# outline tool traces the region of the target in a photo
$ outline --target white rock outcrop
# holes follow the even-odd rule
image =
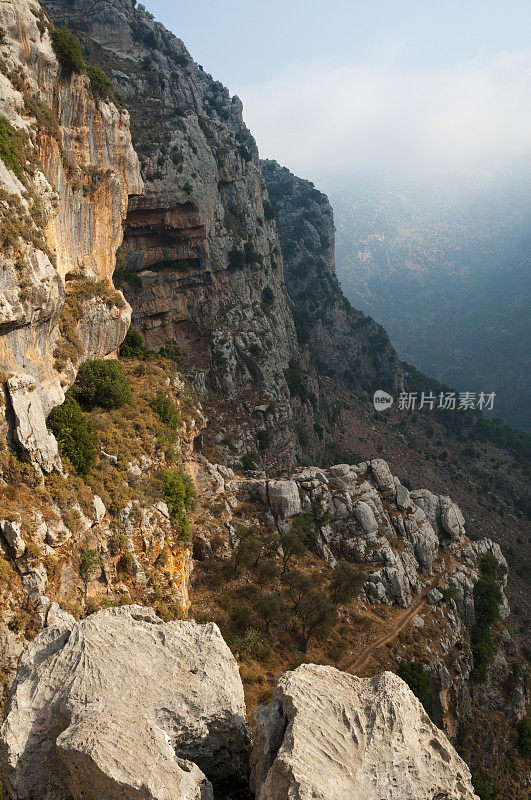
[[[253,714],[254,745],[251,761],[251,786],[258,800],[407,800],[478,800],[473,790],[469,771],[446,737],[431,721],[422,706],[404,682],[393,673],[387,672],[373,678],[362,679],[326,666],[304,665],[292,672],[286,673],[280,678],[272,704],[259,706]]]
[[[209,800],[213,797],[211,781],[236,783],[246,778],[248,759],[248,731],[246,726],[243,689],[236,662],[215,624],[200,625],[182,621],[163,623],[151,609],[132,606],[104,610],[76,624],[71,617],[41,632],[22,654],[0,736],[0,776],[10,797],[20,800],[39,796],[65,800],[80,796],[87,800]]]
[[[56,440],[46,427],[46,420],[40,396],[33,378],[28,375],[19,375],[8,380],[7,385],[14,418],[14,438],[24,457],[46,473],[50,473],[55,469],[60,471],[62,467]]]
[[[270,480],[267,485],[269,502],[273,515],[280,520],[285,520],[300,513],[301,509],[301,502],[297,483],[293,480]]]

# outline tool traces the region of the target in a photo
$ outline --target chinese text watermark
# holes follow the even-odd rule
[[[432,392],[400,392],[397,402],[397,410],[410,411],[426,409],[431,410],[435,409],[450,410],[470,410],[489,411],[493,410],[496,393],[474,392],[446,392],[442,391],[436,395]],[[394,402],[394,397],[381,390],[374,392],[373,403],[376,410],[383,411],[389,409]]]

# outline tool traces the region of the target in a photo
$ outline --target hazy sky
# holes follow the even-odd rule
[[[143,0],[147,9],[184,41],[194,59],[243,99],[245,119],[257,140],[262,156],[272,157],[329,191],[346,187],[365,174],[388,181],[456,179],[531,168],[531,3],[527,0],[460,0],[369,0],[350,2],[339,0],[273,0],[269,2],[196,0],[191,4],[173,0]]]

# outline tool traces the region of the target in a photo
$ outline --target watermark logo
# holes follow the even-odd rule
[[[383,411],[387,410],[393,405],[394,399],[391,395],[386,392],[382,390],[378,390],[374,393],[373,400],[373,404],[376,410]]]
[[[469,410],[489,411],[493,410],[496,393],[474,392],[441,392],[437,395],[431,392],[401,392],[398,398],[397,410],[410,411],[426,409],[459,410]],[[391,395],[382,390],[378,390],[374,393],[373,402],[375,409],[381,412],[387,410],[392,406],[394,399]]]

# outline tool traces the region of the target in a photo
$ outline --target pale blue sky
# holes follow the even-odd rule
[[[500,2],[493,0],[374,0],[361,3],[344,0],[275,0],[259,3],[241,0],[180,2],[175,0],[143,0],[147,9],[184,41],[194,59],[244,101],[244,115],[264,155],[275,158],[330,189],[341,188],[365,170],[385,174],[423,176],[479,174],[517,169],[531,162],[531,3],[527,0]]]

